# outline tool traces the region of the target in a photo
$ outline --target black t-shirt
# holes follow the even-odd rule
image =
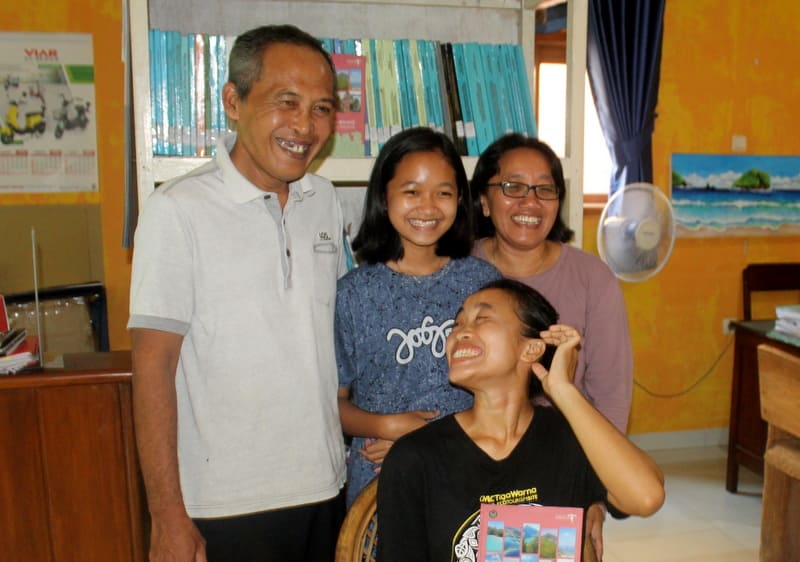
[[[516,504],[523,503],[584,508],[597,501],[606,501],[606,491],[590,464],[566,420],[555,408],[536,406],[533,420],[515,449],[504,459],[497,461],[491,458],[470,439],[452,415],[432,423],[399,439],[390,450],[380,473],[378,496],[378,562],[446,562],[476,559],[480,503]]]

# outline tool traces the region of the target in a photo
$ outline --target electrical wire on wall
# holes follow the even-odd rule
[[[715,359],[709,369],[694,382],[685,389],[674,393],[667,393],[669,394],[655,392],[649,389],[634,379],[634,385],[638,387],[648,395],[658,398],[676,398],[687,394],[709,377],[725,354],[731,347],[734,340],[733,334],[732,336],[731,334],[726,345]]]

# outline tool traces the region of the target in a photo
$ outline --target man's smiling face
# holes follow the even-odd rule
[[[289,183],[303,176],[313,160],[323,148],[333,131],[335,114],[334,77],[330,67],[322,54],[309,47],[280,43],[269,46],[264,50],[261,77],[254,83],[245,100],[239,98],[232,84],[227,84],[224,93],[227,115],[237,123],[237,141],[230,157],[239,171],[260,189],[281,192],[286,190]]]

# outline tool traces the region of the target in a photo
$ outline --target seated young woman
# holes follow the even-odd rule
[[[657,512],[664,500],[663,474],[653,460],[607,420],[575,387],[573,379],[581,337],[574,328],[557,324],[557,312],[537,291],[519,282],[507,279],[491,282],[467,298],[458,313],[446,345],[450,381],[474,394],[473,407],[428,424],[396,441],[384,462],[378,485],[379,562],[445,562],[477,559],[480,499],[521,496],[522,503],[586,508],[594,502],[605,501],[614,516],[634,515],[647,516]],[[531,393],[545,391],[554,407],[533,405]]]

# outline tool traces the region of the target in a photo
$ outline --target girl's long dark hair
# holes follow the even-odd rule
[[[458,206],[455,221],[448,231],[437,241],[436,254],[453,258],[465,257],[470,254],[473,240],[472,231],[472,206],[468,180],[461,158],[451,140],[445,135],[425,127],[417,127],[402,131],[390,138],[380,151],[371,173],[367,188],[361,226],[351,245],[359,262],[373,264],[402,259],[403,255],[402,243],[388,216],[386,192],[388,183],[394,176],[399,162],[408,154],[420,152],[433,152],[441,154],[450,164],[455,172],[457,186]]]

